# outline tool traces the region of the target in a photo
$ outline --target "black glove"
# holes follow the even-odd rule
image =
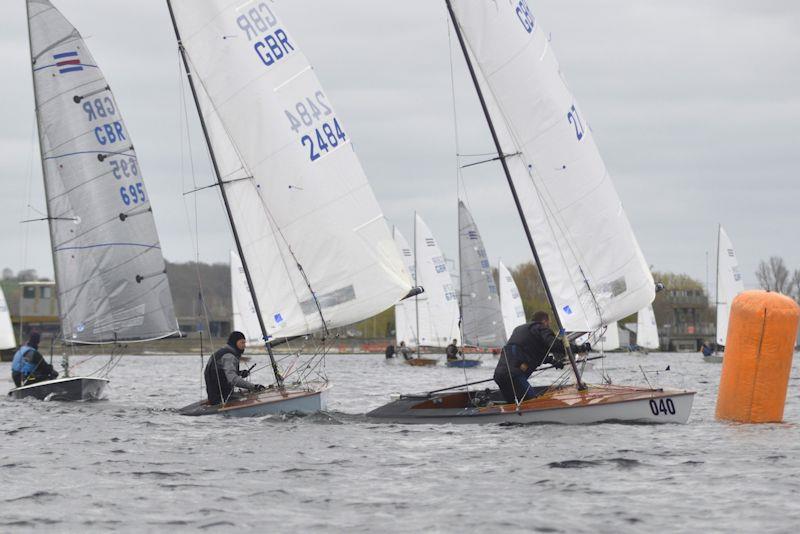
[[[565,366],[565,361],[561,357],[553,356],[552,361],[552,366],[557,369],[563,369]]]
[[[583,352],[587,353],[591,351],[591,345],[588,341],[580,346],[580,348],[579,352]]]
[[[263,391],[267,389],[266,387],[260,384],[255,384],[254,387],[254,391],[258,392]]]
[[[239,376],[242,378],[246,378],[250,375],[250,371],[246,369],[244,370],[239,371]]]

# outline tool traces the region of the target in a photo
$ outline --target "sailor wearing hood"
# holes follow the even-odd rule
[[[233,331],[228,338],[227,345],[215,352],[209,360],[204,371],[204,375],[209,404],[214,405],[226,402],[230,399],[235,387],[241,388],[250,391],[259,391],[266,388],[261,385],[252,383],[244,379],[250,374],[248,370],[239,371],[239,363],[246,346],[245,336],[240,331]]]

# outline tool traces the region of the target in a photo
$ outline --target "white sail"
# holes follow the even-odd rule
[[[228,0],[172,0],[171,5],[198,92],[198,98],[207,127],[256,294],[270,336],[287,337],[360,321],[392,306],[411,290],[411,279],[402,262],[381,211],[353,149],[347,126],[335,111],[312,68],[277,13],[275,4],[261,1],[235,2]]]
[[[231,293],[232,299],[233,325],[233,330],[239,331],[243,333],[249,342],[260,342],[262,339],[261,331],[256,312],[248,286],[241,260],[235,252],[231,250],[230,256]]]
[[[452,0],[457,23],[461,29],[506,160],[562,323],[567,331],[591,331],[636,312],[651,302],[655,296],[653,280],[612,182],[595,145],[586,119],[566,85],[550,46],[550,40],[531,12],[526,1]]]
[[[506,337],[498,290],[481,236],[473,217],[463,202],[459,201],[459,269],[461,298],[461,328],[464,345],[482,347],[502,347],[505,343]]]
[[[2,287],[0,287],[0,350],[11,349],[17,347],[16,343],[13,325],[11,321],[10,312]]]
[[[416,331],[415,298],[410,298],[398,302],[395,306],[395,318],[396,344],[398,345],[403,342],[410,347],[416,347],[418,343]],[[404,236],[395,227],[393,230],[396,245],[405,263],[407,269],[413,276],[414,270],[414,261],[413,250]]]
[[[502,262],[499,262],[498,270],[499,272],[499,288],[503,318],[507,340],[516,327],[526,322],[525,314],[521,296],[510,272]]]
[[[653,350],[658,349],[660,345],[656,320],[652,305],[649,305],[638,312],[637,317],[637,321],[636,344],[640,347]]]
[[[458,324],[459,312],[456,292],[442,252],[428,227],[419,215],[415,215],[415,229],[416,275],[418,285],[424,288],[424,293],[418,296],[419,328],[419,342],[421,346],[446,347],[455,338],[460,345],[460,334]]]
[[[27,0],[28,19],[34,88],[48,217],[58,295],[62,334],[67,341],[78,343],[95,343],[156,339],[176,334],[178,330],[165,265],[139,160],[113,94],[80,34],[48,0]]]
[[[735,297],[744,290],[743,280],[739,270],[738,261],[731,241],[724,229],[719,225],[718,245],[717,286],[716,321],[716,344],[725,346],[731,305]]]

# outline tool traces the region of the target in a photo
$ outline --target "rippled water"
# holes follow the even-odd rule
[[[333,383],[328,413],[305,417],[237,419],[218,417],[187,418],[172,411],[199,398],[200,361],[198,356],[129,356],[115,369],[106,402],[74,403],[0,400],[0,530],[48,529],[58,531],[117,530],[301,530],[305,532],[533,531],[550,532],[724,531],[787,531],[800,524],[800,378],[796,355],[783,425],[737,425],[716,422],[713,417],[720,365],[703,363],[697,354],[655,354],[645,357],[614,354],[604,364],[617,383],[642,383],[640,364],[652,382],[697,390],[695,405],[688,425],[498,426],[410,426],[375,424],[360,415],[388,401],[390,393],[424,391],[464,380],[464,370],[386,364],[382,355],[333,355],[328,357],[328,373]],[[492,364],[468,372],[472,381],[491,376]],[[9,376],[9,363],[0,364],[0,376]],[[0,395],[12,385],[3,377]]]

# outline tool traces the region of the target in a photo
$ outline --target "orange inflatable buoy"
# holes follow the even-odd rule
[[[732,303],[716,411],[717,419],[749,423],[782,422],[783,415],[800,315],[800,307],[790,298],[780,294],[763,291],[745,291],[737,296]]]

